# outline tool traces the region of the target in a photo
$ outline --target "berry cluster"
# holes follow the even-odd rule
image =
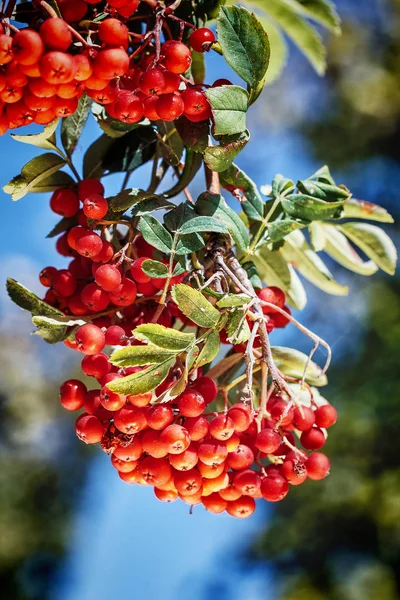
[[[80,181],[76,190],[67,188],[54,191],[50,201],[51,210],[62,216],[76,219],[78,224],[65,232],[57,241],[58,252],[73,259],[67,269],[44,268],[40,275],[41,284],[49,288],[44,299],[68,315],[83,316],[90,321],[75,330],[64,344],[84,354],[81,367],[84,374],[97,380],[100,387],[88,391],[84,383],[78,380],[67,380],[61,387],[61,405],[69,411],[84,410],[75,423],[78,438],[89,444],[99,443],[125,482],[152,485],[158,499],[169,502],[179,498],[192,505],[201,503],[210,511],[216,513],[227,511],[231,516],[246,517],[254,513],[256,497],[278,502],[286,496],[290,485],[302,484],[306,479],[321,479],[329,473],[329,459],[319,451],[326,440],[325,430],[336,422],[336,411],[330,404],[293,407],[284,394],[272,394],[268,400],[267,413],[262,416],[246,402],[237,403],[221,412],[207,408],[219,393],[216,384],[199,370],[184,392],[172,400],[164,401],[165,392],[175,383],[171,375],[152,392],[126,397],[107,388],[109,382],[139,371],[144,367],[118,368],[111,363],[104,348],[140,344],[131,334],[137,325],[151,321],[157,306],[157,296],[165,284],[165,279],[151,279],[142,269],[143,262],[154,255],[155,250],[140,235],[128,242],[125,252],[116,252],[112,243],[94,231],[109,210],[102,183],[94,178]],[[186,319],[172,300],[157,320],[159,324],[170,327]],[[287,311],[284,293],[275,286],[258,291],[259,298]],[[287,319],[271,307],[264,307],[269,331],[287,324]],[[296,430],[304,450],[298,449],[292,430]],[[171,286],[183,280],[184,274],[171,279]],[[227,341],[222,330],[221,341]],[[236,351],[244,350],[238,345]]]
[[[191,67],[192,51],[183,41],[168,39],[157,49],[150,45],[143,45],[134,50],[135,36],[122,21],[133,14],[140,3],[135,0],[124,6],[119,6],[120,1],[109,3],[116,13],[115,17],[109,16],[99,23],[92,23],[91,43],[86,42],[72,27],[69,22],[79,21],[86,12],[87,4],[79,0],[62,0],[60,7],[64,18],[52,17],[43,21],[38,29],[28,28],[15,32],[6,33],[0,24],[0,133],[31,123],[48,124],[57,117],[63,118],[72,115],[77,108],[79,98],[85,94],[106,108],[108,115],[127,124],[137,123],[143,119],[172,121],[184,114],[190,121],[197,122],[211,118],[210,106],[201,86],[195,85],[182,75]],[[194,30],[188,41],[194,50],[203,52],[209,49],[215,38],[211,30],[203,28]],[[73,44],[75,34],[83,41],[78,45]],[[230,83],[219,79],[214,85]]]

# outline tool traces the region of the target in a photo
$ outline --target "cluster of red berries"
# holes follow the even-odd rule
[[[72,115],[77,108],[79,99],[84,93],[98,103],[105,106],[109,116],[129,124],[138,122],[143,119],[172,121],[183,115],[195,122],[210,119],[211,113],[210,106],[201,86],[193,85],[182,76],[190,67],[192,59],[191,49],[185,44],[176,40],[168,40],[161,47],[161,54],[157,58],[155,49],[143,50],[140,56],[129,52],[132,48],[132,38],[128,28],[119,18],[108,17],[99,24],[94,24],[96,31],[91,35],[100,45],[89,44],[82,46],[73,45],[73,30],[67,21],[76,21],[83,17],[71,13],[79,6],[86,9],[86,4],[80,0],[65,0],[59,4],[64,18],[54,17],[44,20],[38,30],[28,28],[8,34],[0,24],[0,135],[11,129],[32,123],[48,124],[57,117],[63,118]],[[215,40],[213,32],[206,28],[193,30],[189,40],[192,49],[205,52]],[[121,17],[130,16],[122,10],[135,11],[140,3],[133,0],[125,7],[114,6]],[[230,83],[219,79],[214,85]]]
[[[287,412],[287,401],[277,394],[270,399],[268,409],[271,418],[265,418],[258,424],[257,413],[246,403],[233,404],[225,413],[206,413],[206,406],[216,398],[218,390],[213,380],[206,376],[199,376],[180,396],[168,402],[156,402],[169,384],[164,383],[152,393],[124,397],[107,389],[107,382],[139,369],[136,367],[113,373],[106,354],[86,354],[82,362],[82,368],[85,373],[98,379],[101,388],[88,391],[80,380],[67,380],[61,387],[61,403],[68,411],[84,408],[85,412],[76,420],[76,431],[79,438],[89,444],[100,443],[104,451],[111,455],[111,462],[124,482],[153,486],[156,497],[162,501],[171,502],[179,498],[191,505],[203,504],[212,514],[225,511],[232,516],[242,518],[250,517],[256,508],[255,499],[262,498],[272,503],[285,499],[290,485],[299,485],[307,479],[320,480],[329,474],[330,460],[320,452],[307,453],[295,447],[295,439],[291,429],[297,429],[301,434],[300,440],[304,448],[318,451],[326,441],[323,429],[333,425],[337,416],[334,408],[328,404],[317,407],[290,408]],[[77,338],[85,337],[82,349],[99,350],[98,339],[94,349],[92,331],[86,330]],[[267,457],[272,461],[267,467],[262,462]]]

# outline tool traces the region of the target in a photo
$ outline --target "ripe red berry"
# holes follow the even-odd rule
[[[296,457],[290,460],[286,458],[280,467],[281,474],[287,479],[287,481],[293,485],[299,485],[304,482],[307,478],[307,470],[305,465],[301,458]]]
[[[228,455],[228,451],[225,445],[216,441],[210,441],[203,442],[199,445],[198,452],[199,459],[204,463],[209,466],[218,465],[224,462]]]
[[[187,417],[197,417],[201,415],[204,411],[205,407],[205,403],[204,399],[200,393],[195,390],[187,389],[176,399],[177,406],[181,415]]]
[[[308,450],[317,450],[323,447],[326,441],[325,436],[323,431],[317,427],[312,427],[312,428],[302,433],[300,439],[302,446]]]
[[[138,407],[142,407],[146,406],[150,403],[152,398],[152,393],[150,392],[149,392],[141,394],[127,396],[127,400],[133,405]]]
[[[203,114],[210,109],[209,103],[205,95],[200,91],[192,88],[188,88],[182,92],[182,97],[184,104],[184,111],[186,115],[194,115]]]
[[[335,424],[337,420],[337,411],[333,406],[329,404],[324,405],[320,406],[316,409],[315,414],[315,421],[317,426],[323,428],[328,428]]]
[[[215,35],[210,29],[206,28],[199,28],[190,35],[189,42],[192,48],[197,52],[203,52],[209,50],[210,46],[215,40]]]
[[[144,410],[129,404],[123,407],[114,413],[114,423],[117,428],[124,433],[129,434],[135,434],[147,427],[147,423]]]
[[[101,182],[97,179],[89,178],[90,179],[85,179],[79,182],[78,187],[78,195],[79,199],[83,202],[85,201],[87,197],[93,194],[98,194],[102,196],[104,193],[104,188]]]
[[[111,377],[116,374],[110,373],[100,380],[104,384],[100,392],[100,401],[102,406],[109,411],[117,411],[123,407],[126,403],[126,397],[115,392],[109,389],[106,384],[107,383],[115,379]]]
[[[52,50],[67,51],[72,42],[72,34],[66,22],[62,18],[54,17],[45,20],[40,27],[40,35],[47,49]]]
[[[60,400],[61,404],[66,410],[73,411],[78,410],[82,408],[84,404],[85,397],[87,390],[86,386],[80,381],[75,379],[71,379],[64,382],[60,388]]]
[[[126,90],[123,90],[118,93],[114,106],[115,117],[120,120],[127,123],[135,123],[141,120],[144,113],[143,102],[138,96],[131,92]]]
[[[39,63],[39,65],[41,76],[46,82],[56,85],[67,83],[73,80],[77,68],[72,56],[66,53],[57,51],[52,51],[43,55]]]
[[[144,72],[141,76],[139,84],[139,88],[145,95],[150,96],[157,95],[165,93],[164,89],[165,85],[164,71],[158,67],[157,67]]]
[[[77,281],[74,275],[68,270],[62,269],[55,273],[52,279],[52,286],[54,290],[59,296],[66,297],[71,296],[75,292],[77,285]]]
[[[191,441],[189,435],[188,431],[183,427],[177,424],[171,424],[162,431],[160,435],[160,440],[165,446],[169,454],[179,454],[185,451],[188,447]]]
[[[169,459],[171,466],[180,471],[187,471],[195,467],[198,462],[198,458],[197,449],[194,444],[190,444],[190,445],[185,451],[180,454],[171,454]]]
[[[288,493],[289,489],[289,485],[286,479],[281,475],[275,475],[273,476],[269,475],[263,478],[261,484],[261,492],[264,499],[270,502],[275,502],[280,501],[284,499]]]
[[[251,449],[247,446],[241,443],[235,450],[228,455],[227,462],[230,467],[235,470],[241,470],[246,469],[250,467],[254,461],[254,455]]]
[[[7,64],[13,60],[13,54],[12,45],[13,39],[8,35],[1,33],[0,36],[0,65],[4,65]]]
[[[233,434],[235,430],[234,423],[231,418],[227,415],[222,414],[215,417],[210,421],[209,426],[209,431],[212,437],[221,441],[228,440]]]
[[[274,286],[263,288],[257,292],[257,296],[262,300],[270,303],[282,308],[284,307],[286,301],[286,297],[284,293],[280,288]],[[264,314],[270,314],[275,312],[273,308],[267,306],[263,306],[262,309]]]
[[[174,414],[170,406],[166,404],[160,404],[150,408],[146,413],[146,418],[148,426],[156,430],[163,430],[173,422],[174,418]]]
[[[101,264],[96,268],[95,275],[95,281],[100,287],[106,291],[110,292],[115,290],[121,283],[121,274],[119,270],[116,266],[108,264]]]
[[[92,355],[86,355],[82,360],[81,366],[82,370],[87,376],[91,376],[99,379],[103,377],[109,373],[111,369],[111,363],[110,363],[107,355],[103,353]]]
[[[324,478],[329,474],[330,466],[330,462],[326,455],[318,452],[314,452],[308,456],[308,459],[306,463],[307,473],[308,471],[308,477],[313,480],[320,480]]]
[[[84,409],[86,413],[96,416],[100,421],[107,421],[113,417],[113,413],[104,408],[101,403],[100,398],[100,389],[95,389],[87,392],[85,396],[84,403]]]
[[[75,339],[78,345],[78,350],[83,353],[87,355],[94,355],[100,353],[104,347],[105,343],[105,338],[104,334],[101,329],[94,325],[89,323],[82,326],[77,330],[75,335]]]
[[[162,120],[168,121],[172,121],[176,119],[183,114],[184,110],[184,103],[181,95],[178,91],[170,94],[165,94],[159,97],[157,102],[156,109],[159,116]]]
[[[81,299],[84,305],[88,307],[92,312],[99,312],[106,309],[109,304],[110,300],[109,293],[100,288],[96,283],[90,283],[83,288],[81,292]]]
[[[124,345],[126,341],[126,337],[125,330],[121,326],[117,325],[113,325],[108,327],[105,333],[105,344],[115,346],[120,345]]]
[[[97,77],[108,80],[124,75],[129,70],[129,58],[125,50],[121,48],[109,48],[99,51],[93,62],[94,73]]]
[[[315,415],[313,410],[309,407],[303,406],[302,408],[303,412],[303,416],[301,415],[300,411],[297,407],[294,409],[293,422],[293,426],[300,431],[305,431],[309,429],[314,425],[315,421]]]
[[[218,392],[218,388],[215,382],[210,378],[206,376],[201,376],[196,379],[192,386],[193,388],[201,394],[204,399],[206,404],[211,403],[217,396]]]
[[[179,494],[186,495],[191,495],[195,494],[201,490],[202,484],[202,476],[196,468],[193,468],[187,471],[175,471],[173,474],[173,478],[174,484]]]
[[[88,7],[86,3],[82,0],[58,0],[58,4],[62,15],[65,20],[70,23],[74,22],[78,22],[82,20],[86,14]]]
[[[191,418],[186,418],[184,424],[189,433],[190,437],[192,441],[199,441],[203,439],[208,434],[209,426],[207,418],[203,416]]]
[[[280,446],[281,442],[281,438],[279,434],[271,429],[266,428],[261,430],[257,435],[255,445],[258,449],[266,454],[271,454],[278,450]]]
[[[208,496],[202,498],[202,502],[205,508],[210,512],[214,514],[219,514],[223,512],[227,509],[228,502],[222,498],[218,492],[214,492]]]
[[[181,74],[189,69],[192,59],[190,49],[184,44],[174,40],[169,40],[162,47],[163,62],[166,68],[173,73]]]
[[[252,497],[246,496],[242,496],[236,500],[230,501],[227,506],[226,510],[229,515],[238,518],[247,518],[251,516],[254,512],[256,507],[255,501]]]
[[[100,442],[105,430],[104,426],[98,418],[92,415],[82,414],[77,420],[75,426],[77,435],[79,439],[87,444],[91,444]]]
[[[92,262],[100,263],[98,262],[104,263],[108,262],[113,258],[114,254],[114,246],[109,242],[105,240],[103,240],[103,245],[101,251],[97,254],[91,257]]]
[[[232,419],[234,425],[235,431],[239,432],[243,432],[247,430],[250,424],[251,420],[251,416],[250,407],[243,403],[237,403],[228,410],[228,415]]]
[[[119,306],[128,306],[134,302],[136,298],[137,293],[137,289],[135,283],[131,280],[127,278],[122,278],[121,283],[117,288],[110,292],[110,300],[114,305]]]
[[[96,220],[100,220],[107,214],[108,210],[108,203],[106,199],[102,196],[98,194],[91,194],[86,197],[83,203],[83,211],[86,217],[90,219]]]
[[[274,404],[271,410],[271,417],[281,425],[283,426],[288,425],[292,422],[294,413],[294,407],[289,405],[286,401],[280,400]]]
[[[54,267],[50,266],[43,269],[42,270],[39,275],[39,279],[41,284],[46,287],[51,287],[53,277],[57,271],[58,270]]]
[[[44,53],[44,45],[41,36],[35,31],[28,29],[23,29],[14,35],[12,42],[13,55],[16,61],[22,65],[32,65],[37,63]]]
[[[116,447],[113,453],[116,457],[122,460],[129,462],[138,460],[141,456],[143,452],[143,448],[139,436],[135,436],[133,440],[129,445],[121,446]]]
[[[178,497],[178,492],[174,490],[163,490],[156,487],[154,489],[155,497],[156,495],[157,499],[163,502],[171,502],[175,501]]]
[[[100,24],[98,32],[99,37],[102,42],[108,45],[118,46],[122,46],[126,47],[128,44],[129,29],[119,20],[114,18],[108,18],[103,20]]]
[[[148,456],[140,462],[137,468],[146,482],[154,486],[160,485],[166,483],[171,478],[172,470],[168,460],[164,458],[159,458],[159,459]]]
[[[155,458],[162,458],[168,455],[168,451],[165,444],[160,439],[160,432],[152,429],[144,431],[141,435],[141,441],[143,448],[144,452]]]
[[[97,255],[102,250],[103,242],[99,235],[95,232],[87,231],[78,238],[75,243],[75,248],[78,253],[83,256],[90,257]]]

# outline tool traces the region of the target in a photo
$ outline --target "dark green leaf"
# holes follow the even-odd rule
[[[179,204],[175,208],[164,215],[164,223],[169,230],[173,232],[180,232],[185,223],[196,217],[196,214],[194,210],[193,206],[186,201]]]
[[[110,173],[132,171],[136,169],[148,161],[154,156],[157,140],[155,132],[151,126],[140,126],[128,133],[122,138],[113,141],[112,145],[105,152],[102,163],[103,168]]]
[[[76,183],[69,174],[63,171],[59,170],[44,179],[37,180],[29,190],[29,193],[45,193],[57,190],[58,189],[68,187],[72,187],[76,186]]]
[[[217,355],[220,347],[220,337],[218,332],[212,329],[206,339],[205,343],[198,356],[194,364],[194,368],[198,368],[207,364],[211,363]]]
[[[166,278],[168,275],[168,268],[165,264],[155,260],[147,259],[142,263],[141,268],[144,273],[150,277],[155,278]]]
[[[222,7],[217,22],[218,39],[226,61],[249,86],[254,89],[263,81],[268,68],[270,49],[267,34],[257,17],[242,7],[231,6]]]
[[[294,191],[295,187],[294,182],[280,174],[277,174],[274,178],[272,184],[272,194],[273,198],[277,198],[282,195],[286,195]]]
[[[191,181],[192,181],[196,174],[203,164],[203,159],[202,155],[188,148],[186,151],[185,165],[177,183],[169,190],[163,193],[164,198],[170,198],[177,195],[184,190]]]
[[[191,70],[194,81],[196,85],[202,84],[204,82],[206,70],[205,63],[204,52],[197,52],[192,49],[192,57]]]
[[[83,165],[83,174],[84,178],[99,178],[104,174],[105,170],[103,163],[104,157],[108,150],[113,147],[115,140],[114,140],[106,135],[102,135],[89,146],[84,156]]]
[[[137,204],[133,208],[131,213],[132,217],[138,216],[142,216],[153,212],[159,210],[173,208],[176,206],[161,196],[154,195],[153,198],[146,200],[142,200]]]
[[[60,220],[53,228],[46,237],[50,238],[54,237],[63,232],[73,227],[78,224],[78,221],[76,216],[72,217],[65,217]]]
[[[241,195],[241,205],[245,213],[250,220],[262,221],[264,214],[264,203],[258,191],[256,184],[238,167],[234,163],[225,171],[220,173],[220,182],[222,186],[236,196]]]
[[[207,232],[228,233],[228,229],[226,225],[213,217],[202,216],[200,217],[195,217],[183,224],[179,231],[180,235],[185,235],[194,233],[199,232]]]
[[[334,202],[349,198],[350,194],[346,189],[338,186],[327,184],[323,182],[307,180],[297,182],[298,189],[303,193],[316,198],[329,202]]]
[[[246,113],[248,108],[249,96],[245,89],[235,85],[229,85],[213,88],[209,88],[205,93],[210,102],[214,120],[214,135],[231,135],[241,133],[246,130]]]
[[[206,192],[200,195],[196,203],[196,211],[203,216],[212,216],[219,220],[227,226],[229,232],[238,248],[245,252],[249,244],[249,238],[247,229],[236,213],[230,208],[222,197],[222,196]]]
[[[160,385],[166,378],[172,366],[174,366],[176,359],[175,358],[166,359],[161,363],[153,365],[141,371],[128,376],[121,379],[115,380],[107,384],[107,387],[111,390],[119,394],[130,395],[137,395],[151,391]]]
[[[254,288],[259,289],[261,289],[263,286],[256,267],[253,262],[248,261],[250,262],[243,263],[242,266],[245,270],[250,281]]]
[[[397,251],[392,241],[386,233],[379,227],[366,223],[350,222],[337,227],[341,231],[384,271],[390,275],[394,275],[397,261]]]
[[[142,235],[148,243],[164,253],[169,254],[172,248],[173,242],[171,235],[161,223],[151,215],[145,215],[140,218],[139,227]]]
[[[186,235],[182,236],[179,240],[176,247],[176,255],[184,256],[198,251],[203,248],[205,244],[204,240],[200,234],[196,233]]]
[[[110,362],[118,367],[141,366],[146,365],[159,364],[165,360],[174,359],[177,353],[164,348],[158,348],[153,345],[139,346],[131,346],[118,350],[114,351],[110,358]]]
[[[250,137],[248,130],[244,131],[244,132],[230,136],[222,136],[219,138],[220,144],[219,146],[212,146],[205,149],[204,156],[204,161],[211,170],[218,172],[222,172],[229,168],[236,157],[239,154],[249,141]]]
[[[13,302],[23,309],[29,311],[32,315],[49,316],[64,316],[62,312],[44,302],[24,286],[12,278],[8,278],[6,286],[8,294]]]
[[[64,148],[68,156],[71,156],[76,147],[90,113],[92,101],[89,97],[84,94],[79,100],[77,109],[75,111],[71,116],[62,119],[61,130],[61,140]]]
[[[331,185],[335,185],[335,183],[334,179],[333,179],[328,166],[326,165],[325,165],[319,169],[312,175],[307,179],[312,180],[317,180],[324,183]]]
[[[327,202],[302,194],[292,194],[282,199],[282,206],[286,213],[291,216],[309,221],[316,220],[322,220],[341,217],[342,209],[345,199],[335,202]]]
[[[134,188],[129,188],[112,197],[108,199],[110,209],[114,212],[123,212],[125,211],[135,204],[150,200],[150,201],[159,200],[161,197],[156,195],[140,189]]]
[[[293,231],[307,227],[309,223],[308,221],[291,219],[283,219],[281,220],[274,221],[268,224],[268,238],[273,242],[277,242],[285,238],[289,234]]]
[[[187,350],[195,341],[195,337],[194,333],[184,333],[171,328],[168,328],[158,324],[149,324],[151,323],[138,326],[134,331],[133,334],[135,338],[157,347],[177,352],[182,352]]]
[[[220,316],[219,311],[204,297],[202,293],[195,289],[183,284],[178,284],[172,287],[172,295],[173,299],[182,313],[195,323],[201,327],[210,328],[214,326],[218,323]]]
[[[5,193],[11,194],[13,200],[18,200],[22,198],[42,182],[50,177],[64,166],[66,165],[66,161],[56,154],[50,153],[45,153],[34,158],[27,163],[21,170],[21,174],[15,177],[7,184],[3,188]]]

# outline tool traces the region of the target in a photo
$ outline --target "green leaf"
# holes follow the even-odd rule
[[[102,162],[103,168],[110,173],[119,172],[133,171],[151,159],[155,154],[157,138],[153,128],[154,127],[141,125],[125,135],[124,137],[113,141],[112,145],[105,152]]]
[[[184,115],[177,120],[173,122],[184,144],[188,147],[199,153],[203,153],[207,147],[209,142],[210,127],[208,119],[204,121],[196,122],[190,122]]]
[[[112,197],[108,199],[110,209],[114,212],[123,212],[125,211],[135,204],[142,202],[146,200],[159,200],[161,197],[149,192],[136,188],[129,188]]]
[[[57,148],[55,133],[60,119],[57,118],[45,127],[43,131],[39,134],[35,134],[21,135],[11,134],[11,136],[14,140],[41,148],[50,150],[55,151]]]
[[[331,185],[335,185],[335,182],[330,172],[329,166],[325,165],[320,168],[312,175],[307,179],[310,180],[317,180],[317,181]]]
[[[236,309],[228,315],[228,320],[225,326],[228,341],[235,345],[247,342],[250,337],[251,333],[249,325],[246,320],[245,315],[246,311],[241,309]]]
[[[72,217],[65,217],[60,220],[53,228],[46,237],[48,238],[52,238],[65,231],[68,230],[78,224],[78,221],[76,216]]]
[[[210,102],[214,121],[214,135],[232,135],[237,133],[241,133],[246,130],[246,113],[248,108],[249,96],[245,89],[239,86],[233,85],[227,85],[214,88],[209,88],[205,93]]]
[[[111,363],[119,367],[140,366],[147,365],[158,364],[168,359],[174,359],[177,353],[164,348],[157,348],[152,345],[141,346],[131,346],[114,351],[110,358]]]
[[[312,197],[329,202],[341,201],[343,199],[347,200],[350,196],[350,192],[346,189],[342,187],[325,183],[324,182],[309,180],[298,181],[297,185],[298,189],[303,193]]]
[[[394,276],[397,260],[397,251],[390,237],[379,227],[366,223],[347,223],[337,227],[342,232],[385,272]]]
[[[280,29],[275,25],[271,19],[265,18],[260,14],[259,18],[268,36],[271,51],[269,64],[265,84],[269,85],[277,80],[284,69],[287,59],[288,49],[286,41]]]
[[[218,41],[221,47],[225,60],[242,79],[249,85],[250,89],[257,89],[259,85],[263,81],[268,68],[270,53],[270,48],[267,34],[257,17],[242,7],[231,6],[222,7],[217,22]]]
[[[234,294],[229,293],[224,295],[224,297],[217,301],[216,305],[220,308],[235,308],[244,306],[251,301],[251,297],[247,295],[242,293]]]
[[[249,243],[249,237],[247,229],[237,214],[230,208],[222,197],[222,196],[206,192],[200,195],[196,203],[196,211],[203,216],[212,216],[224,223],[227,227],[229,232],[238,248],[243,251],[247,250]]]
[[[162,362],[151,366],[141,371],[128,376],[121,379],[115,380],[107,384],[107,387],[111,390],[119,394],[130,395],[137,395],[151,391],[160,385],[166,378],[172,366],[174,366],[176,359],[175,358],[166,359]]]
[[[197,52],[192,49],[192,57],[191,70],[194,81],[196,85],[202,84],[204,81],[206,72],[204,52]]]
[[[182,236],[179,240],[176,247],[176,254],[182,256],[190,254],[193,252],[197,252],[205,246],[204,240],[200,234],[196,233],[186,235]]]
[[[295,187],[294,182],[280,174],[276,174],[272,182],[272,190],[271,188],[272,197],[276,199],[277,198],[282,195],[286,195],[294,191]]]
[[[243,149],[250,139],[250,134],[248,130],[241,133],[229,136],[221,136],[219,139],[221,145],[207,147],[204,153],[204,161],[211,170],[218,172],[222,172],[229,168],[236,157]]]
[[[86,324],[86,321],[65,316],[57,316],[47,317],[42,315],[40,316],[33,316],[32,321],[33,324],[38,327],[38,330],[33,333],[39,335],[48,343],[54,344],[64,340],[68,337],[67,332],[67,327],[75,327]]]
[[[250,220],[262,221],[264,214],[264,203],[258,191],[256,184],[238,167],[233,163],[228,169],[220,173],[220,182],[222,186],[236,196],[239,194],[241,197],[241,205],[245,213]]]
[[[300,194],[292,194],[283,198],[282,199],[282,206],[286,213],[291,216],[309,221],[316,220],[322,220],[341,217],[342,209],[345,201],[344,199],[336,202],[327,202],[312,197],[308,195]]]
[[[210,328],[214,326],[218,323],[220,316],[219,311],[205,298],[201,292],[184,284],[178,284],[172,287],[172,298],[184,315],[201,327]]]
[[[136,204],[132,210],[131,215],[133,217],[146,215],[158,210],[173,208],[176,206],[161,196],[154,195],[151,199],[141,200],[140,203]]]
[[[32,292],[24,286],[12,278],[8,278],[6,286],[8,294],[12,301],[21,308],[28,311],[33,315],[48,316],[64,316],[62,312],[46,303],[39,298]]]
[[[184,333],[171,328],[168,328],[158,324],[149,324],[141,324],[134,330],[133,334],[136,339],[161,348],[177,352],[182,352],[187,350],[195,341],[195,337],[194,333]]]
[[[173,210],[169,211],[164,217],[164,223],[170,231],[180,233],[181,230],[185,223],[196,217],[196,214],[193,207],[189,202],[185,201],[176,206]]]
[[[142,263],[141,268],[146,275],[153,278],[166,278],[168,275],[168,268],[165,264],[155,260],[147,259]]]
[[[103,165],[103,159],[106,153],[113,145],[115,141],[106,135],[102,135],[89,146],[85,153],[83,163],[83,175],[85,179],[90,178],[101,178],[105,171]]]
[[[195,217],[183,224],[179,231],[180,235],[184,235],[191,234],[197,232],[207,232],[228,233],[228,229],[226,225],[220,221],[213,217],[199,216],[200,217]]]
[[[334,295],[348,295],[348,287],[337,283],[329,270],[320,258],[309,246],[303,234],[299,231],[294,231],[285,239],[285,243],[281,250],[282,254],[287,261],[292,263],[295,267],[303,276],[317,287],[327,293]]]
[[[11,194],[13,200],[18,200],[22,198],[42,182],[50,177],[64,166],[66,165],[66,161],[56,154],[50,153],[45,153],[30,160],[21,170],[21,174],[15,177],[7,184],[3,188],[5,193]]]
[[[48,177],[36,181],[29,190],[29,193],[45,193],[53,191],[62,188],[68,187],[72,187],[76,186],[76,183],[69,174],[63,171],[57,171]]]
[[[340,23],[340,19],[335,9],[335,5],[329,0],[297,0],[296,5],[296,11],[318,22],[337,35],[339,35],[341,31]]]
[[[138,123],[132,124],[128,124],[120,121],[109,116],[106,111],[104,106],[100,105],[93,101],[92,106],[92,113],[98,124],[104,133],[109,137],[118,139],[124,136],[130,131],[136,129],[139,125]]]
[[[325,72],[326,66],[326,52],[320,36],[312,26],[304,20],[304,18],[296,13],[296,6],[293,0],[270,0],[266,3],[262,0],[262,7],[271,17],[275,19],[300,50],[307,58],[313,66],[317,73],[321,75]]]
[[[393,218],[383,207],[369,202],[359,200],[352,198],[348,198],[343,206],[343,218],[360,218],[380,222],[391,223],[395,222]]]
[[[148,214],[141,217],[139,223],[139,227],[142,235],[147,242],[165,254],[169,254],[172,248],[173,244],[172,236],[162,224],[155,218],[151,215]]]
[[[205,343],[198,356],[194,364],[194,368],[198,368],[207,364],[211,363],[217,355],[219,351],[220,345],[220,337],[218,332],[212,329],[206,339]]]
[[[254,263],[250,261],[243,263],[242,266],[245,270],[249,279],[250,283],[252,284],[255,289],[261,289],[263,286],[256,267]]]
[[[349,242],[344,234],[339,231],[337,227],[333,225],[316,223],[322,230],[324,238],[324,248],[325,252],[341,265],[353,272],[367,276],[374,274],[378,269],[377,265],[372,261],[363,261]]]
[[[313,221],[308,225],[311,245],[314,251],[318,252],[324,250],[326,242],[326,237],[324,231],[323,224],[317,221]]]
[[[280,287],[284,291],[287,296],[289,303],[297,309],[302,310],[305,306],[307,301],[307,297],[303,286],[291,265],[288,265],[287,262],[279,251],[270,251],[266,244],[256,250],[253,256],[253,260],[257,268],[261,278],[267,285]]]
[[[290,348],[276,346],[271,348],[275,364],[284,374],[284,375],[298,379],[302,378],[308,357],[303,353],[294,349]],[[326,385],[328,381],[326,375],[321,375],[322,370],[317,364],[312,361],[310,361],[306,374],[305,381],[310,384],[320,387]]]
[[[64,148],[68,156],[70,157],[76,148],[78,142],[88,118],[89,117],[92,100],[84,94],[79,100],[77,109],[72,115],[62,120],[61,129],[61,140]]]
[[[272,222],[268,224],[268,237],[270,241],[275,242],[281,241],[283,239],[293,231],[307,227],[309,223],[308,221],[291,219],[283,219]]]
[[[169,190],[163,193],[164,198],[170,198],[177,195],[184,190],[187,186],[194,178],[196,174],[203,164],[203,159],[202,155],[196,152],[187,147],[185,161],[185,165],[177,183]]]

